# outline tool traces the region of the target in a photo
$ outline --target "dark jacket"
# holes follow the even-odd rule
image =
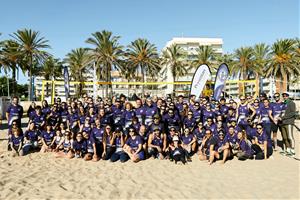
[[[285,125],[290,124],[294,124],[294,123],[296,116],[296,106],[294,102],[290,99],[288,99],[286,103],[287,105],[286,104],[286,109],[282,117],[282,124]]]

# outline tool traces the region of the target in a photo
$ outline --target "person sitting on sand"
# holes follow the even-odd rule
[[[167,144],[166,134],[162,133],[159,128],[160,127],[155,127],[153,133],[149,135],[148,142],[148,153],[150,157],[164,159],[164,155],[166,150]]]
[[[55,156],[55,157],[60,158],[60,157],[64,158],[68,158],[70,159],[74,157],[74,154],[72,149],[73,145],[73,140],[71,139],[71,135],[70,131],[66,131],[65,135],[62,140],[58,146],[63,146],[63,150],[62,151],[58,151]]]
[[[129,127],[128,134],[129,132],[129,137],[125,143],[124,147],[123,148],[125,152],[133,162],[139,162],[140,160],[144,160],[145,157],[142,145],[143,145],[141,136],[139,135],[137,135],[137,133],[134,127]]]
[[[97,153],[96,146],[94,138],[87,133],[88,132],[83,131],[83,136],[86,142],[87,153],[85,154],[84,159],[86,161],[90,160],[97,161],[101,158],[100,157],[96,155],[98,154]]]
[[[231,153],[229,149],[229,145],[226,141],[225,138],[225,134],[222,130],[218,132],[218,136],[216,138],[217,142],[214,146],[215,150],[215,154],[214,155],[216,160],[222,160],[221,164],[222,163],[223,164],[227,161],[225,160],[231,159],[233,158],[233,154]]]
[[[226,140],[227,145],[229,148],[230,152],[234,154],[234,156],[237,152],[238,148],[238,142],[237,133],[236,135],[235,130],[233,126],[231,126],[228,128],[228,132],[225,137],[225,142]]]
[[[182,146],[186,153],[187,159],[188,157],[188,161],[191,161],[190,157],[192,156],[193,152],[195,152],[196,148],[196,139],[192,133],[191,132],[189,128],[185,128],[184,131],[183,135],[181,136]]]
[[[24,154],[27,154],[30,150],[34,150],[39,148],[38,140],[39,132],[36,127],[34,122],[30,122],[28,125],[26,132],[25,130],[24,139],[24,144],[23,151],[24,149]]]
[[[113,142],[113,133],[112,129],[110,125],[106,125],[105,127],[104,134],[104,138],[103,142],[104,140],[103,146],[104,150],[102,155],[102,159],[105,160],[109,160],[112,155],[115,151],[115,146],[113,144],[114,140]],[[116,129],[119,131],[120,129],[117,127]]]
[[[22,156],[24,155],[23,148],[24,141],[24,137],[21,133],[19,129],[16,129],[12,131],[12,134],[9,139],[10,143],[9,144],[11,148],[15,155]]]
[[[128,160],[128,156],[127,155],[124,151],[123,148],[125,141],[125,137],[123,133],[120,129],[116,129],[114,133],[113,134],[112,143],[115,148],[115,151],[110,158],[111,163],[112,162],[115,162],[119,160],[123,163],[124,162]]]
[[[87,147],[86,142],[83,138],[83,136],[81,132],[78,132],[76,136],[76,138],[74,142],[73,143],[73,148],[72,148],[74,152],[76,158],[83,158],[87,152]]]
[[[210,165],[214,162],[215,158],[215,152],[216,154],[215,146],[217,143],[217,142],[216,138],[213,137],[212,132],[210,129],[207,129],[205,133],[205,135],[203,139],[202,144],[200,148],[201,150],[199,154],[199,158],[201,161],[208,160],[208,161]]]
[[[184,150],[180,144],[179,138],[176,134],[173,138],[173,141],[171,145],[170,143],[170,160],[173,161],[174,159],[176,165],[180,160],[184,165],[186,162],[186,154]]]
[[[111,126],[109,125],[105,125],[105,127],[101,128],[101,124],[99,119],[96,119],[95,122],[95,126],[91,131],[91,136],[94,138],[95,142],[97,155],[99,158],[103,157],[104,150],[106,150],[106,148],[104,148],[106,145],[106,141],[103,139],[105,138],[104,134],[107,128],[109,132],[111,130]]]
[[[262,124],[257,124],[256,129],[256,136],[255,134],[254,139],[253,143],[251,147],[254,151],[256,161],[257,160],[266,159],[270,157],[271,156],[273,152],[271,139],[267,137],[267,135],[263,129],[263,128]]]
[[[56,135],[55,135],[53,140],[51,144],[52,145],[50,145],[53,150],[54,151],[56,152],[61,151],[63,150],[63,146],[62,144],[64,137],[61,131],[59,129],[57,130],[56,131]]]
[[[202,143],[203,138],[205,135],[205,129],[202,122],[200,121],[197,125],[197,126],[193,131],[194,136],[196,139],[196,148],[195,152],[198,153],[199,153],[200,147]]]
[[[52,151],[52,147],[50,146],[52,146],[54,142],[54,138],[55,134],[53,130],[52,129],[51,123],[50,125],[49,122],[46,126],[46,130],[42,131],[41,135],[42,145],[40,152],[44,153],[47,152]]]
[[[247,136],[245,131],[240,131],[237,136],[238,138],[238,151],[237,156],[238,160],[242,160],[253,159],[253,150],[251,148],[251,143],[248,139],[247,141]]]

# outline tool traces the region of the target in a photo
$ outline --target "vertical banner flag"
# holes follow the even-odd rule
[[[192,81],[191,86],[190,95],[195,95],[197,100],[199,98],[202,92],[207,80],[208,80],[211,75],[211,73],[208,66],[209,65],[203,64],[198,67],[198,68],[195,72]]]
[[[70,89],[69,86],[69,76],[68,69],[65,65],[64,70],[64,82],[65,92],[66,100],[69,96]]]
[[[223,90],[225,86],[227,78],[228,78],[229,74],[229,70],[227,64],[224,63],[220,65],[216,75],[215,85],[214,86],[214,96],[213,94],[214,99],[218,101]]]

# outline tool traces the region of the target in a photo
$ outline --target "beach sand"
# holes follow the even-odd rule
[[[6,136],[6,131],[0,131],[0,199],[121,199],[235,199],[300,199],[300,182],[300,162],[276,153],[268,160],[257,161],[253,160],[245,161],[232,160],[223,165],[217,162],[210,167],[207,162],[201,162],[194,156],[192,162],[185,165],[175,164],[167,160],[147,160],[135,164],[130,161],[125,163],[104,161],[94,162],[90,161],[86,162],[81,159],[58,159],[51,153],[33,153],[23,157],[12,157],[12,153],[6,151],[7,140],[3,140]]]

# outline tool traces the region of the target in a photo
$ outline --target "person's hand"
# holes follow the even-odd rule
[[[93,157],[94,160],[97,160],[98,158],[97,154],[94,154]]]
[[[106,156],[106,152],[105,150],[102,154],[102,157],[105,157]]]

